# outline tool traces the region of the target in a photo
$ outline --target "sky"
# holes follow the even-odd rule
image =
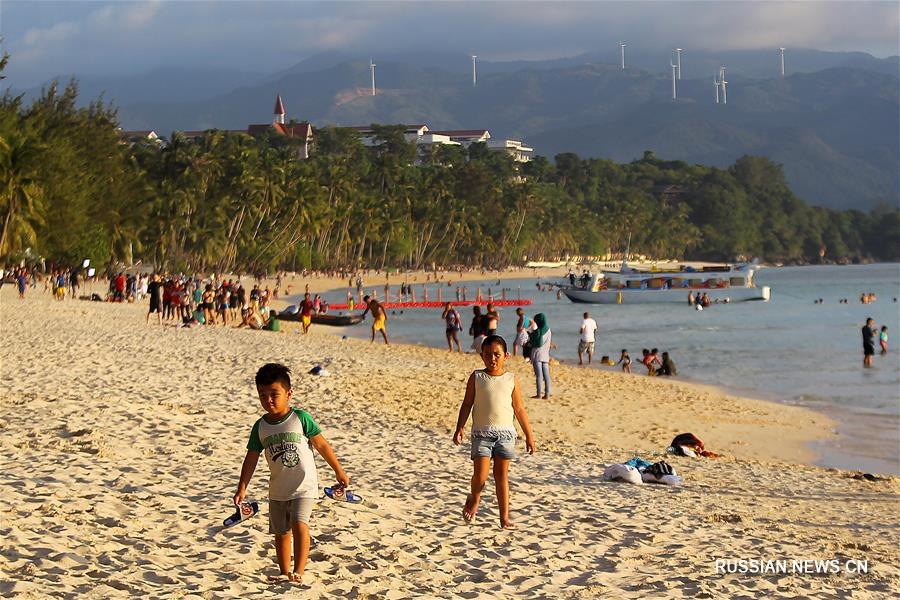
[[[549,59],[609,49],[615,57],[620,39],[633,48],[693,47],[710,50],[726,50],[786,47],[841,51],[862,51],[881,57],[900,54],[900,2],[806,1],[775,2],[718,0],[698,2],[669,1],[591,2],[539,1],[370,2],[232,1],[167,0],[126,2],[0,0],[0,44],[11,56],[6,82],[19,88],[37,85],[59,75],[96,76],[142,73],[163,66],[214,67],[264,73],[279,71],[317,53],[334,50],[377,58],[379,53],[422,52],[477,54],[481,60]]]

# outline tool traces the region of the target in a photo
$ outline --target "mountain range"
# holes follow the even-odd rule
[[[867,54],[790,50],[786,55],[787,77],[780,77],[778,51],[684,52],[682,78],[677,83],[678,100],[672,101],[670,59],[665,53],[626,52],[627,69],[619,68],[617,43],[612,52],[545,61],[479,62],[477,86],[473,86],[469,56],[431,53],[376,59],[377,96],[371,96],[369,60],[334,52],[313,56],[289,68],[268,74],[181,68],[119,78],[79,80],[81,97],[87,100],[99,95],[118,106],[121,125],[126,129],[153,129],[165,136],[174,130],[243,129],[247,124],[270,122],[276,93],[283,96],[288,118],[323,125],[366,125],[372,123],[425,123],[432,129],[489,129],[493,137],[522,139],[540,155],[551,157],[562,152],[626,162],[640,157],[646,149],[654,151],[659,158],[725,167],[744,154],[762,155],[782,164],[791,189],[810,204],[829,207],[869,209],[878,203],[900,206],[900,58],[877,59]],[[727,103],[715,103],[714,75],[721,63],[727,65]],[[25,90],[28,97],[40,90]]]

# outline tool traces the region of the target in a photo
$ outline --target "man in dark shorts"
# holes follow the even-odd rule
[[[150,301],[150,307],[147,316],[146,322],[149,324],[150,315],[155,312],[157,315],[158,323],[162,326],[162,308],[161,289],[162,287],[158,275],[153,274],[150,282],[147,287],[147,290]]]
[[[485,334],[488,336],[495,335],[500,319],[499,314],[492,303],[488,303],[486,308],[487,310],[485,317],[486,322],[485,327]]]
[[[864,358],[863,366],[867,368],[872,367],[872,362],[875,351],[875,334],[874,319],[870,317],[862,328],[862,335]]]

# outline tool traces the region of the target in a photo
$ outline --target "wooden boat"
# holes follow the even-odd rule
[[[315,324],[341,327],[355,325],[363,321],[363,316],[360,314],[351,314],[347,315],[323,313],[314,313],[311,317],[311,322]],[[283,311],[278,314],[277,318],[284,321],[301,322],[301,317],[299,312],[293,312]]]
[[[698,270],[687,268],[676,271],[641,271],[630,269],[624,264],[620,271],[604,271],[592,277],[589,283],[583,287],[575,286],[562,289],[563,293],[573,302],[603,304],[662,303],[687,303],[689,294],[706,293],[712,301],[736,302],[757,300],[768,301],[772,292],[768,286],[757,287],[752,278],[757,267],[753,264],[729,264],[718,266],[708,266]]]

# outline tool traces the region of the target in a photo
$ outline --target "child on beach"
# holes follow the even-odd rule
[[[879,336],[879,340],[881,349],[882,356],[888,352],[888,326],[882,326]]]
[[[337,481],[344,486],[349,485],[349,479],[332,449],[309,413],[289,406],[292,395],[289,369],[284,365],[269,363],[258,369],[255,380],[260,403],[266,414],[255,422],[251,432],[237,490],[233,498],[234,505],[239,505],[246,498],[248,485],[256,467],[260,453],[264,452],[270,472],[269,485],[269,532],[275,535],[275,545],[280,574],[293,582],[300,582],[305,568],[310,548],[309,520],[313,505],[320,495],[315,462],[312,449],[316,450],[334,471]],[[293,537],[293,570],[289,569]]]
[[[494,461],[493,472],[500,515],[500,526],[507,529],[513,528],[514,524],[509,517],[509,489],[508,472],[510,460],[515,457],[515,443],[517,435],[513,419],[518,421],[526,437],[526,448],[529,454],[535,454],[535,442],[522,397],[520,385],[515,375],[506,370],[505,363],[509,356],[505,340],[499,335],[485,337],[480,354],[486,368],[472,372],[468,380],[464,399],[460,408],[457,425],[453,440],[455,446],[462,443],[465,427],[471,412],[473,423],[471,437],[471,457],[474,469],[470,492],[467,496],[463,511],[463,518],[468,522],[472,522],[476,515],[481,494],[489,474],[491,459]]]
[[[626,349],[622,349],[620,359],[616,364],[622,364],[622,371],[627,373],[631,373],[631,366],[632,360],[629,355]]]

